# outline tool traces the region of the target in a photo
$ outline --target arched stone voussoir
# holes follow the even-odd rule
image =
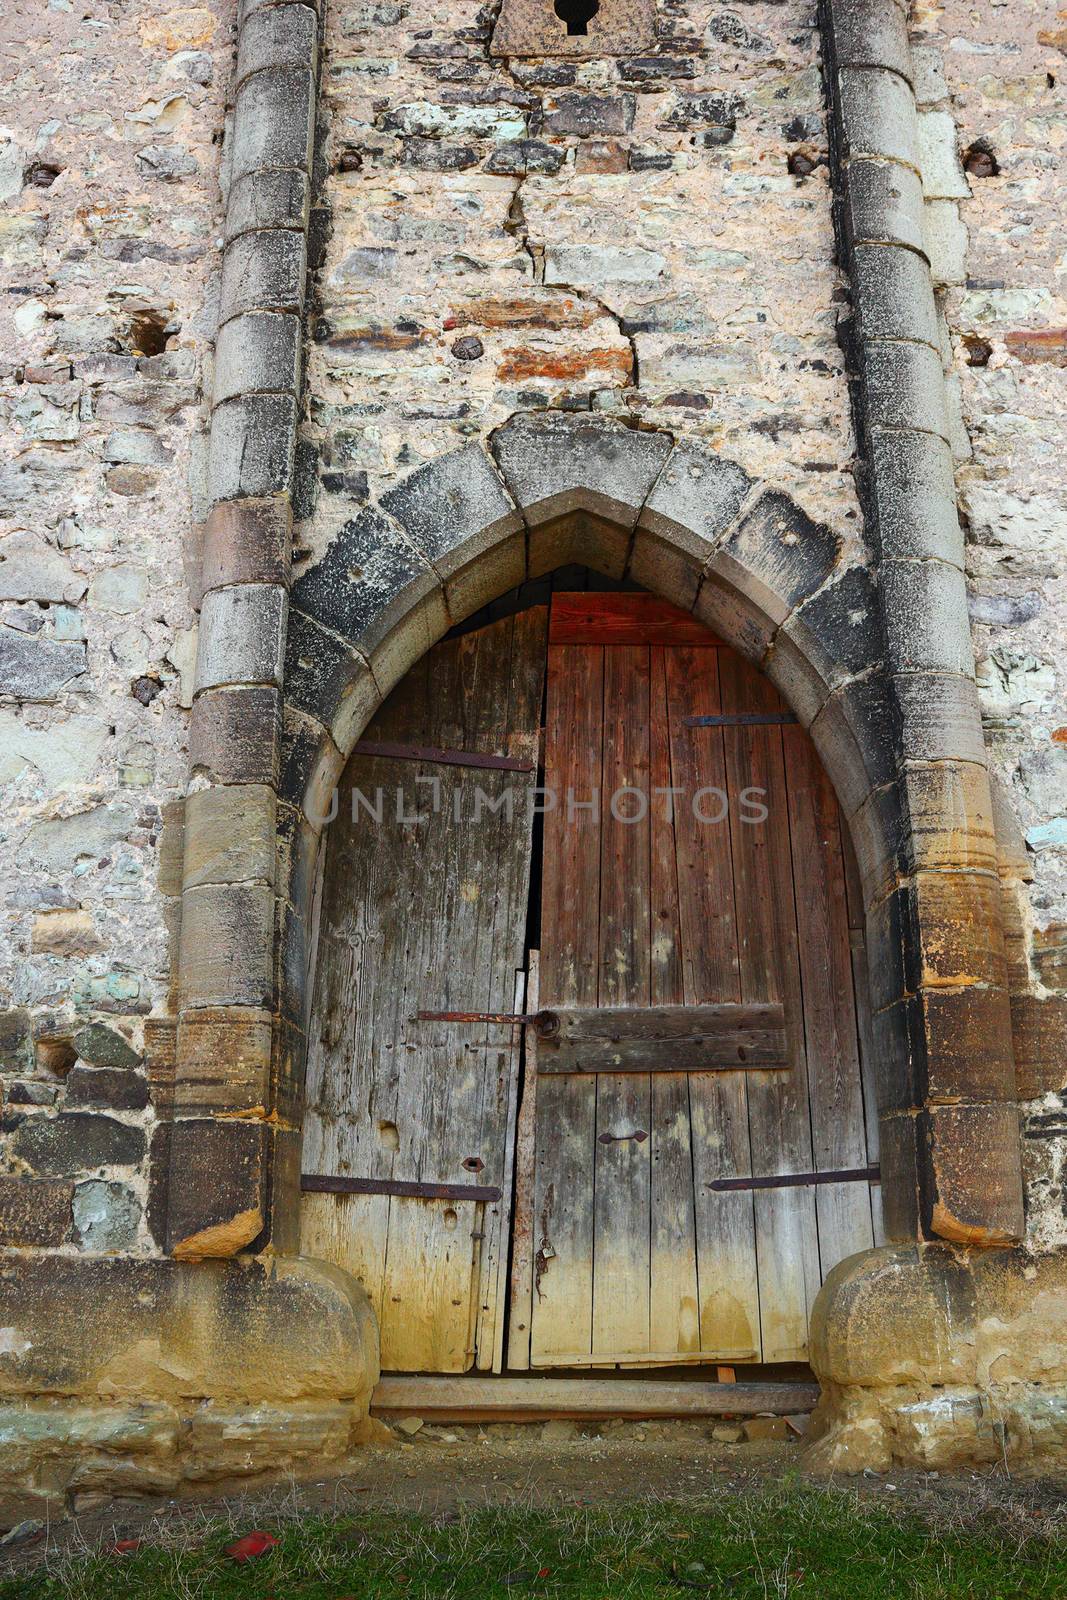
[[[637,518],[671,451],[673,440],[668,433],[646,432],[606,418],[549,412],[517,415],[493,434],[490,444],[501,472],[529,530],[529,574],[536,577],[572,560],[581,560],[613,577],[623,575]]]
[[[757,665],[761,664],[778,630],[803,601],[816,592],[834,573],[841,559],[842,538],[826,525],[813,522],[783,491],[766,490],[748,507],[710,557],[695,603],[695,615]]]
[[[762,665],[766,674],[784,696],[805,726],[810,725],[832,691],[851,679],[877,671],[884,665],[884,636],[878,612],[877,588],[869,568],[854,564],[799,605],[777,631]]]
[[[703,571],[720,541],[742,510],[744,503],[760,487],[738,464],[723,459],[706,446],[689,440],[676,443],[639,513],[630,565],[630,575],[639,583],[690,611],[695,603]]]
[[[335,744],[327,728],[315,718],[289,704],[284,710],[283,721],[279,799],[301,811],[315,832],[320,834],[334,813],[340,781],[347,757]]]
[[[443,585],[451,621],[456,622],[499,593],[522,582],[526,574],[526,540],[524,519],[505,487],[493,461],[480,445],[472,443],[418,469],[381,497],[381,507],[396,521],[415,550],[431,565]],[[493,583],[502,585],[488,593]]]

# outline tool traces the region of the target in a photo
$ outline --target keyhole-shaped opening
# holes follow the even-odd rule
[[[588,31],[588,23],[600,9],[599,0],[555,0],[554,12],[565,24],[568,35],[585,36]]]

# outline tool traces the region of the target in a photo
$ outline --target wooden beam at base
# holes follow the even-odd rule
[[[814,1382],[753,1383],[672,1382],[658,1380],[510,1377],[422,1376],[385,1376],[372,1394],[371,1413],[380,1417],[408,1415],[453,1422],[544,1420],[558,1417],[593,1418],[695,1418],[725,1415],[791,1415],[811,1410],[819,1398],[819,1385]]]

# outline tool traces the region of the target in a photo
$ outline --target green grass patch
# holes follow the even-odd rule
[[[480,1600],[706,1600],[781,1597],[821,1600],[1063,1600],[1067,1593],[1067,1535],[1019,1534],[1006,1522],[950,1504],[924,1510],[873,1503],[848,1491],[779,1484],[769,1489],[678,1504],[645,1501],[622,1509],[539,1507],[487,1510],[436,1519],[408,1512],[258,1522],[281,1541],[266,1555],[238,1566],[223,1553],[226,1545],[255,1525],[159,1523],[132,1553],[52,1557],[40,1567],[0,1581],[0,1600],[307,1600],[415,1600],[475,1596]]]

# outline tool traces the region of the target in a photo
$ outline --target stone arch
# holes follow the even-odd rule
[[[310,914],[319,838],[334,786],[364,725],[408,667],[457,622],[527,578],[576,560],[641,585],[695,614],[769,677],[809,731],[841,803],[856,849],[864,890],[882,1132],[883,1204],[889,1236],[1000,1244],[1018,1235],[1022,1218],[1019,1143],[993,832],[978,713],[960,705],[958,683],[927,673],[902,678],[887,671],[886,625],[876,575],[835,531],[812,520],[786,495],[696,442],[587,415],[540,413],[513,417],[483,445],[471,444],[417,470],[346,523],[324,554],[293,579],[288,611],[281,769],[270,813],[277,834],[276,917],[258,988],[220,1021],[221,1088],[182,1100],[183,1061],[203,1062],[179,1041],[178,1103],[199,1113],[174,1123],[169,1239],[179,1253],[229,1253],[268,1233],[276,1249],[296,1252]],[[197,1230],[180,1202],[190,1165],[226,1170],[228,1215]],[[221,932],[247,955],[257,923],[242,883],[221,898]],[[260,1063],[261,1102],[232,1105],[246,1056]],[[926,633],[933,623],[920,599],[909,624]],[[206,1027],[202,1000],[193,1027]]]

